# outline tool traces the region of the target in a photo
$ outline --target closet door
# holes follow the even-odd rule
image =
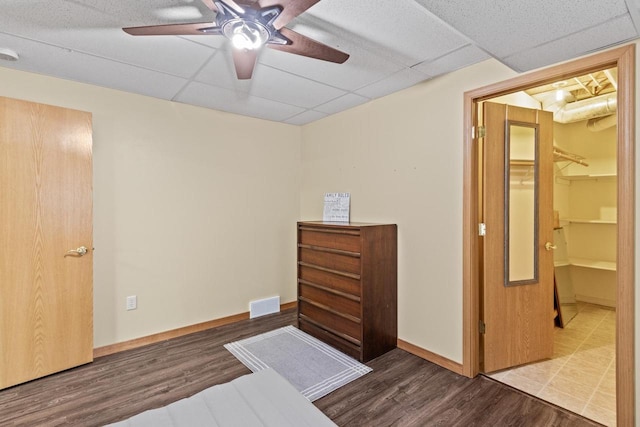
[[[553,295],[553,117],[549,112],[485,102],[483,115],[485,127],[483,173],[483,216],[487,231],[483,241],[484,264],[483,268],[482,315],[486,330],[481,337],[484,372],[491,372],[551,357],[553,353],[553,320],[554,316]]]
[[[0,389],[89,362],[93,359],[92,230],[92,127],[89,113],[0,97]]]

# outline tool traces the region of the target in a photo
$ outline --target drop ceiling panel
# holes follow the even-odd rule
[[[356,48],[349,43],[342,43],[340,47],[344,51],[350,54],[350,58],[343,64],[337,64],[329,62],[316,60],[298,55],[294,55],[269,49],[265,49],[260,55],[259,62],[278,69],[306,78],[317,81],[348,91],[352,91],[382,79],[404,68],[402,65],[386,60],[365,50]]]
[[[106,60],[102,58],[15,37],[0,33],[0,46],[10,46],[20,53],[20,60],[16,62],[8,62],[2,61],[1,66],[63,78],[155,97],[165,99],[171,99],[188,81],[184,79],[117,62]],[[46,73],[41,72],[46,69]]]
[[[254,72],[250,93],[256,96],[306,108],[311,108],[329,101],[345,94],[345,91],[279,70],[266,66],[260,66]]]
[[[0,28],[3,32],[61,47],[159,71],[182,77],[191,77],[214,51],[210,48],[178,37],[163,36],[151,37],[136,37],[126,34],[119,27],[123,22],[94,9],[72,3],[54,0],[49,3],[41,1],[39,5],[31,5],[31,1],[10,7],[7,13],[0,13]]]
[[[102,29],[97,29],[90,32],[86,32],[82,35],[74,31],[69,31],[63,41],[57,37],[49,37],[55,44],[83,52],[90,52],[95,55],[114,60],[182,77],[189,78],[195,74],[216,50],[178,37],[167,36],[147,37],[135,37],[127,34],[120,30]]]
[[[14,32],[23,30],[28,32],[39,31],[63,32],[70,29],[85,30],[100,28],[117,28],[130,26],[162,24],[178,22],[198,22],[212,20],[216,15],[207,9],[201,1],[163,0],[124,1],[120,0],[108,1],[82,0],[3,0],[0,4],[0,20],[3,32]],[[192,11],[188,16],[183,13],[186,6]]]
[[[598,48],[608,47],[622,40],[630,40],[636,37],[636,32],[633,23],[628,15],[624,16],[594,27],[528,50],[504,58],[503,62],[512,68],[519,71],[526,71],[583,55]]]
[[[175,23],[176,22],[203,22],[215,20],[215,14],[205,6],[203,2],[198,0],[138,0],[134,1],[110,0],[52,0],[51,2],[43,1],[41,3],[75,3],[83,5],[87,8],[122,21],[122,26],[138,26]]]
[[[501,58],[592,27],[627,13],[625,0],[573,0],[569,1],[547,0],[474,1],[460,0],[442,1],[438,0],[415,0],[474,41],[482,48]]]
[[[235,77],[235,72],[232,65],[231,53],[220,50],[206,65],[196,77],[197,81],[227,89],[248,93],[252,95],[305,108],[312,108],[345,94],[345,91],[283,71],[261,64],[257,64],[251,80],[238,81]]]
[[[391,2],[387,0],[322,0],[306,12],[300,19],[304,22],[312,22],[318,28],[326,27],[318,21],[329,23],[331,28],[335,27],[346,32],[340,35],[353,42],[361,42],[362,48],[369,49],[374,46],[377,53],[406,66],[411,66],[427,59],[437,57],[469,42],[412,0],[395,0]]]
[[[208,35],[204,35],[200,36],[178,36],[179,38],[190,41],[197,44],[212,48],[217,49],[223,48],[227,42],[227,38],[223,37]]]
[[[248,94],[217,87],[207,85],[202,83],[192,82],[175,98],[176,101],[199,106],[221,110],[252,117],[275,121],[284,121],[304,111],[302,108],[254,96]]]
[[[414,85],[424,80],[428,80],[430,76],[411,68],[406,68],[376,82],[357,90],[356,93],[369,98],[378,98],[386,95],[390,93],[396,92]]]
[[[203,83],[231,90],[236,90],[242,92],[249,92],[252,84],[252,80],[237,80],[230,51],[225,48],[217,51],[201,69],[195,76],[193,80]]]

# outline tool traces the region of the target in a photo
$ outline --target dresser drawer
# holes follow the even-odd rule
[[[356,230],[337,230],[318,228],[299,226],[299,243],[306,245],[323,247],[356,252],[360,252],[361,244],[360,233]]]
[[[305,263],[323,267],[332,270],[354,274],[360,276],[360,257],[351,255],[331,252],[304,247],[299,247],[299,260]]]
[[[334,334],[316,325],[310,320],[300,316],[298,323],[299,329],[321,340],[357,360],[361,360],[361,347]]]
[[[317,269],[310,266],[300,265],[299,268],[299,279],[306,282],[318,285],[339,291],[358,296],[361,294],[361,284],[359,280],[349,277]]]
[[[299,302],[299,314],[305,316],[328,329],[336,332],[337,336],[343,334],[348,341],[350,338],[357,342],[361,342],[361,328],[359,319],[349,318],[329,311],[315,305],[307,301],[300,299]]]
[[[341,313],[360,319],[361,317],[361,309],[360,298],[347,295],[340,295],[327,290],[321,289],[314,286],[301,283],[299,286],[299,295],[302,299],[310,301],[322,306],[327,307],[334,311]]]

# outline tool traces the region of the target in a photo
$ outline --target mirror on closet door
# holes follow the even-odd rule
[[[534,124],[511,121],[507,121],[505,144],[505,280],[504,286],[512,286],[538,283],[538,208],[537,204],[538,168],[538,125]]]

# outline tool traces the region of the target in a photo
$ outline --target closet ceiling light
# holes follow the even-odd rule
[[[12,61],[16,61],[19,59],[19,55],[14,51],[10,49],[6,48],[0,48],[0,59],[3,60]]]

